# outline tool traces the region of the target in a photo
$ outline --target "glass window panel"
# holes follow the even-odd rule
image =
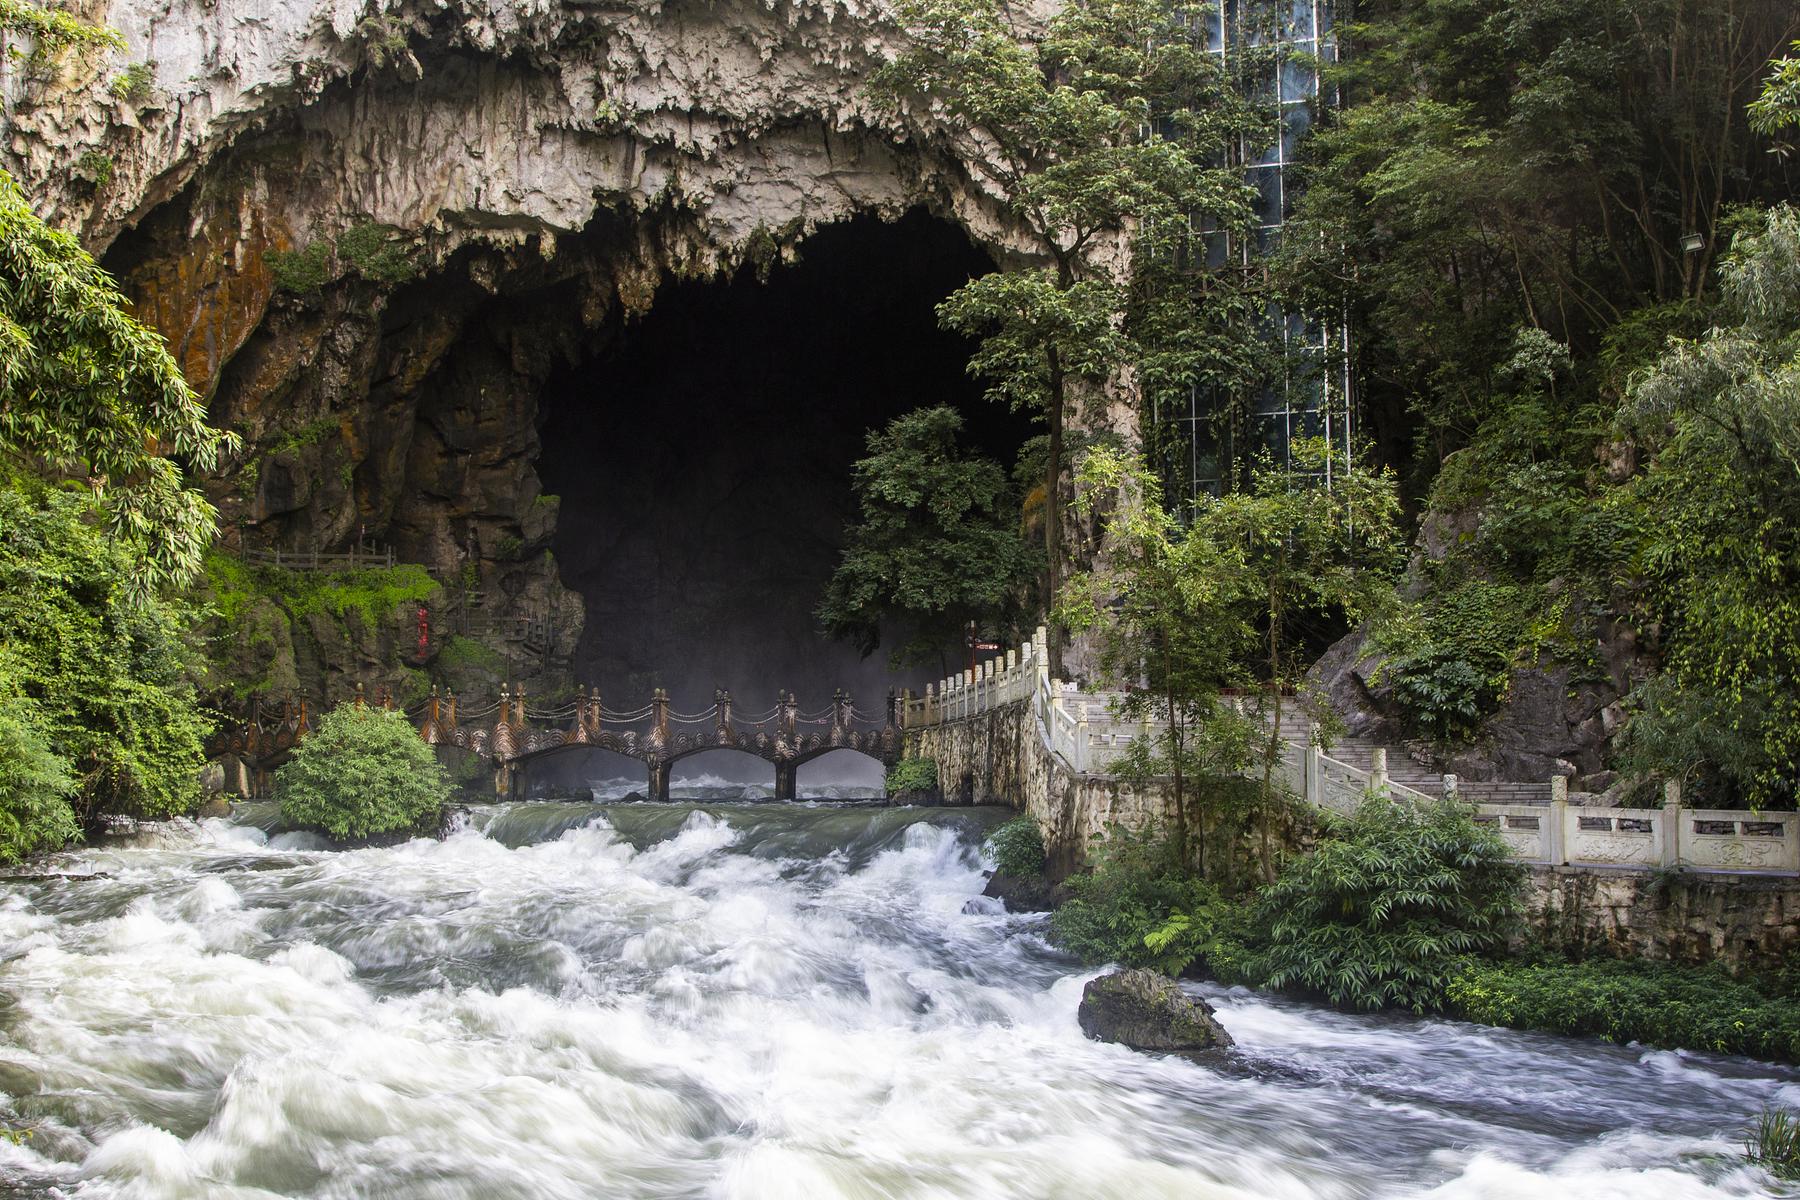
[[[1317,76],[1310,62],[1287,58],[1280,65],[1280,100],[1285,101],[1309,100],[1317,94]]]
[[[1314,8],[1312,0],[1289,0],[1284,18],[1285,32],[1290,39],[1310,39],[1315,35],[1314,16]]]
[[[1296,412],[1292,420],[1293,436],[1303,438],[1316,438],[1324,436],[1325,432],[1324,414],[1317,407]]]
[[[1221,51],[1224,46],[1224,40],[1222,24],[1222,16],[1219,9],[1214,8],[1205,13],[1205,45],[1208,50]]]
[[[1207,266],[1214,268],[1224,266],[1230,257],[1227,235],[1221,231],[1204,234]]]
[[[1284,105],[1281,120],[1281,136],[1282,158],[1284,162],[1292,162],[1296,159],[1300,141],[1310,129],[1313,120],[1310,105],[1303,103]]]
[[[1248,171],[1248,181],[1259,193],[1254,205],[1259,224],[1266,225],[1278,224],[1281,219],[1281,195],[1282,185],[1280,169],[1273,167],[1256,167]]]

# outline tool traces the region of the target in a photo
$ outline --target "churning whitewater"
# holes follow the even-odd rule
[[[978,843],[1000,811],[898,809],[852,804],[578,803],[496,805],[444,840],[338,853],[256,827],[263,811],[64,857],[56,866],[95,878],[4,885],[0,1120],[21,1134],[0,1149],[12,1195],[100,1197],[1010,1197],[1127,1198],[1476,1197],[1662,1200],[1780,1193],[1738,1155],[1741,1128],[1767,1101],[1800,1102],[1795,1074],[1766,1065],[1503,1032],[1449,1022],[1351,1016],[1208,988],[1239,1050],[1205,1064],[1085,1041],[1075,1019],[1085,973],[1044,942],[1044,921],[983,899]]]

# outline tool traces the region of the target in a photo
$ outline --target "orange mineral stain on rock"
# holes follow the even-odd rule
[[[267,258],[270,252],[290,249],[292,240],[286,230],[272,225],[266,207],[257,201],[262,190],[260,177],[252,177],[213,201],[197,219],[187,241],[172,253],[158,254],[130,270],[123,283],[137,317],[163,334],[190,384],[203,397],[210,396],[223,367],[262,321],[276,286]]]

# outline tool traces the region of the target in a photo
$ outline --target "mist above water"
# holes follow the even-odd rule
[[[144,844],[69,854],[60,866],[106,876],[73,883],[12,883],[0,891],[1,1121],[31,1136],[0,1146],[0,1172],[18,1195],[105,1197],[841,1197],[1527,1198],[1690,1200],[1779,1193],[1739,1156],[1739,1130],[1768,1101],[1800,1102],[1794,1072],[1755,1063],[1506,1032],[1449,1022],[1343,1015],[1235,991],[1208,990],[1239,1050],[1202,1063],[1086,1041],[1074,1017],[1085,972],[1046,945],[1043,921],[983,899],[979,839],[1006,811],[901,809],[817,799],[803,804],[519,803],[482,807],[449,839],[342,853],[275,847],[255,825],[220,821],[169,830]]]

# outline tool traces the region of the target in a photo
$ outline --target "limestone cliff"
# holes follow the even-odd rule
[[[433,573],[446,630],[476,623],[482,637],[547,622],[549,650],[522,655],[505,670],[541,688],[564,686],[583,611],[547,554],[558,511],[537,482],[538,395],[547,377],[648,309],[665,279],[705,276],[786,256],[808,231],[862,212],[891,218],[918,206],[954,221],[998,258],[1016,248],[975,146],[923,113],[894,117],[875,108],[863,85],[893,36],[878,5],[827,0],[676,0],[95,0],[82,14],[120,29],[129,48],[14,66],[1,81],[9,129],[0,156],[51,221],[79,232],[161,331],[218,421],[244,435],[245,453],[210,483],[232,549],[305,553],[376,541]],[[263,627],[230,670],[256,679],[285,662],[298,686],[339,692],[408,638],[410,611],[394,612],[389,628],[333,640],[290,613],[285,641]]]

